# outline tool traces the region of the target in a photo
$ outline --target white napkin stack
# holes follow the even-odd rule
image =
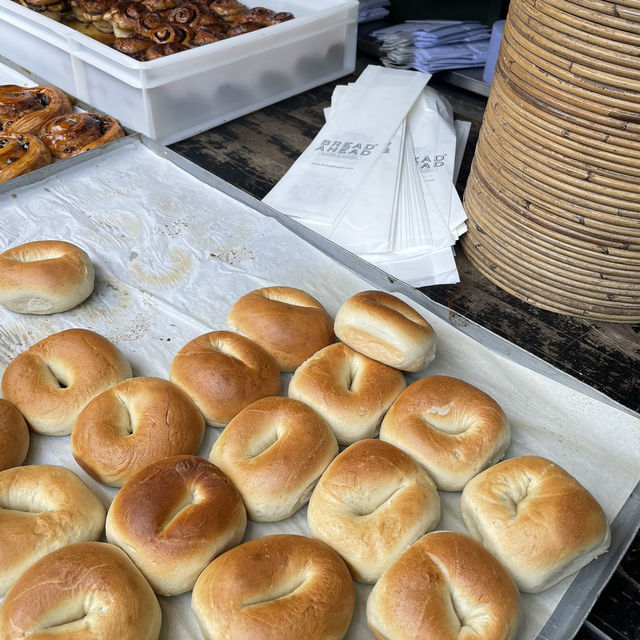
[[[414,20],[377,30],[371,33],[380,43],[380,49],[383,53],[381,61],[385,66],[404,69],[411,68],[428,73],[451,69],[484,66],[488,55],[490,34],[489,27],[476,21],[424,20]]]
[[[369,65],[354,84],[336,87],[330,108],[325,110],[326,124],[286,174],[264,199],[265,203],[286,214],[413,286],[459,282],[452,246],[465,229],[465,214],[454,184],[470,123],[454,123],[451,107],[438,93],[426,85],[430,75]]]

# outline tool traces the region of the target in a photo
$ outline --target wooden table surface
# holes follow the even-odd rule
[[[492,284],[472,266],[458,246],[456,260],[461,280],[459,284],[426,287],[421,289],[429,297],[514,343],[600,391],[625,406],[640,413],[640,387],[637,376],[640,360],[639,325],[604,323],[560,315],[539,309],[515,298]],[[324,123],[323,109],[329,105],[334,85],[353,81],[366,64],[378,62],[359,53],[355,74],[298,95],[175,144],[171,148],[232,184],[260,199],[275,185],[315,136]],[[580,640],[607,638],[614,640],[640,640],[640,535],[638,535],[613,576],[600,596],[587,621],[576,637]],[[486,100],[472,93],[443,84],[435,78],[429,82],[450,101],[457,118],[472,121],[472,128],[457,186],[462,194],[470,166]]]

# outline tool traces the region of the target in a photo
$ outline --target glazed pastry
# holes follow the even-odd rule
[[[0,184],[18,176],[47,165],[51,162],[51,154],[42,141],[33,135],[16,133],[0,135]]]
[[[199,46],[216,42],[227,38],[226,28],[222,28],[212,25],[200,25],[195,29],[191,44],[195,46]]]
[[[155,44],[147,50],[145,60],[149,61],[175,53],[187,50],[189,47],[183,44],[176,42],[168,42],[170,43],[159,44]]]
[[[140,2],[130,0],[112,5],[103,15],[103,19],[111,24],[115,35],[119,38],[124,38],[133,33],[140,18],[149,12],[146,6]]]
[[[68,0],[18,0],[20,4],[30,9],[57,21],[60,21],[62,14],[69,11],[69,4]]]
[[[175,8],[178,4],[177,0],[142,0],[144,5],[152,12],[159,12]]]
[[[0,131],[6,134],[11,133],[20,133],[37,134],[44,123],[52,118],[71,112],[72,108],[71,102],[67,95],[59,89],[42,86],[27,88],[16,85],[0,85]]]
[[[188,26],[173,24],[167,24],[162,26],[161,26],[150,32],[150,39],[157,44],[174,43],[180,43],[186,45],[188,45],[192,37],[192,31]]]
[[[264,24],[257,22],[241,22],[229,28],[226,34],[230,37],[247,33],[260,29],[264,28]]]
[[[98,30],[110,34],[113,30],[111,23],[105,20],[103,16],[110,8],[112,4],[112,0],[70,0],[73,13],[75,18],[81,22],[92,22]]]
[[[106,143],[124,136],[124,132],[116,120],[110,117],[91,113],[82,112],[69,114],[52,119],[44,125],[40,133],[40,137],[53,155],[59,158],[71,157]]]
[[[144,37],[136,35],[133,35],[129,37],[116,38],[114,42],[114,48],[117,50],[138,60],[144,60],[148,49],[154,45],[154,42]]]
[[[171,24],[176,24],[193,28],[199,24],[203,14],[202,9],[197,4],[191,3],[193,4],[186,4],[175,8],[170,11],[167,18],[167,22]]]
[[[150,39],[150,34],[156,29],[166,24],[166,15],[156,12],[151,11],[141,16],[134,28],[134,32],[139,35]]]
[[[214,13],[222,17],[223,19],[231,24],[236,24],[244,12],[248,10],[247,6],[235,0],[212,0],[209,5],[209,9]]]

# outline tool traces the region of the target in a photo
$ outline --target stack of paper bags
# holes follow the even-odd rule
[[[358,23],[364,23],[383,19],[390,13],[388,8],[391,4],[390,0],[360,0],[359,4]]]
[[[264,199],[266,203],[413,286],[459,282],[452,245],[466,229],[464,211],[454,183],[469,129],[469,123],[454,123],[452,111],[447,102],[426,84],[431,76],[421,73],[369,66],[353,85],[337,87],[326,115],[326,124],[286,174]]]
[[[411,68],[428,73],[452,69],[484,66],[488,56],[490,36],[491,32],[488,26],[475,21],[427,20],[414,20],[373,31],[371,35],[379,41],[382,54],[381,61],[383,65],[395,68],[407,69]]]

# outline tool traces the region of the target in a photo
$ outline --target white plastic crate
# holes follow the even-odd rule
[[[139,62],[66,26],[8,0],[0,0],[0,54],[81,100],[115,117],[125,126],[167,144],[184,138],[352,72],[355,67],[358,0],[271,0],[265,4],[272,10],[294,12],[295,19],[225,40],[147,62]]]

